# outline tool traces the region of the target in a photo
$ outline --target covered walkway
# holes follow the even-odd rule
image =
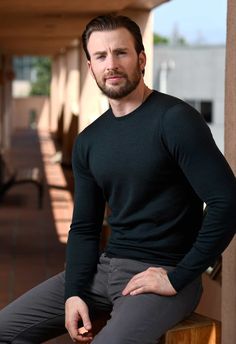
[[[60,164],[56,163],[55,155],[56,151],[49,133],[57,133],[61,141],[62,161],[65,165],[70,165],[71,148],[75,135],[88,125],[103,112],[108,105],[87,70],[87,62],[82,52],[80,37],[85,23],[97,14],[108,13],[116,13],[128,15],[140,25],[148,59],[148,63],[145,74],[146,84],[152,87],[152,60],[153,42],[151,9],[170,0],[123,0],[118,2],[101,0],[81,1],[72,0],[67,2],[59,0],[36,2],[32,0],[25,0],[23,6],[18,0],[0,1],[0,148],[6,152],[9,159],[16,167],[25,166],[39,166],[45,175],[45,189],[43,210],[38,210],[37,205],[36,191],[32,185],[23,185],[12,188],[0,206],[0,237],[1,241],[0,258],[0,308],[23,292],[48,277],[63,269],[65,258],[65,245],[72,211],[71,180],[71,170],[64,171],[69,179],[68,184]],[[39,132],[29,129],[15,130],[12,103],[12,82],[14,78],[12,67],[12,55],[50,55],[53,61],[49,113],[44,130]],[[225,102],[225,155],[236,175],[236,86],[236,1],[228,0],[226,63]],[[222,344],[235,344],[236,340],[235,320],[236,316],[236,293],[235,289],[236,273],[236,237],[223,255],[221,299]],[[208,300],[214,293],[207,291],[206,296]],[[209,311],[214,309],[214,298],[209,307]],[[66,339],[60,342],[67,344]],[[60,343],[54,340],[50,343]]]
[[[71,217],[72,205],[72,198],[69,189],[72,189],[71,171],[67,169],[65,178],[61,165],[55,162],[55,148],[54,143],[48,132],[44,131],[39,132],[30,130],[20,130],[14,133],[12,140],[12,147],[8,158],[17,168],[37,166],[43,171],[44,177],[44,189],[43,208],[40,210],[37,205],[37,191],[34,185],[27,184],[14,186],[8,193],[0,204],[0,238],[1,242],[0,259],[0,309],[17,297],[40,282],[62,270],[64,266],[65,256],[65,245]],[[66,344],[72,342],[67,335],[58,339],[52,340],[47,343],[56,344],[60,343]]]

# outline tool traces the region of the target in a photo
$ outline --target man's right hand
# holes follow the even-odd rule
[[[85,302],[80,298],[76,296],[74,296],[67,299],[65,305],[65,326],[68,331],[70,336],[74,342],[86,343],[90,343],[93,339],[91,330],[92,328],[91,322],[89,316],[89,311],[87,306]],[[88,332],[85,336],[79,333],[78,324],[79,321],[82,321],[84,327]]]

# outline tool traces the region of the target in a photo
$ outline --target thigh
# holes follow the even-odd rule
[[[190,284],[175,296],[167,297],[149,293],[133,296],[120,296],[115,299],[112,313],[110,319],[105,326],[94,339],[92,343],[95,344],[102,344],[108,342],[115,344],[157,344],[159,338],[169,329],[189,315],[196,307],[200,299],[202,292],[201,277]]]
[[[27,343],[41,343],[45,341],[58,336],[67,332],[65,328],[64,296],[65,278],[65,273],[63,272],[34,287],[0,311],[0,343],[12,343],[16,344]],[[98,271],[95,275],[92,283],[86,288],[84,301],[89,305],[91,319],[95,322],[94,327],[99,326],[104,322],[111,310],[111,302],[108,300],[106,288],[107,280],[107,264],[99,264]],[[99,325],[96,325],[99,317]]]
[[[65,282],[64,271],[37,286],[26,293],[1,310],[0,315],[0,343],[41,343],[44,341],[62,334],[66,332],[64,325],[64,280]]]

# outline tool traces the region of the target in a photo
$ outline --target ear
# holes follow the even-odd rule
[[[139,61],[140,69],[143,70],[145,69],[146,63],[146,55],[144,51],[141,51],[139,55]]]

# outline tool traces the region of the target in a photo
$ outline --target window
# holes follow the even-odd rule
[[[25,80],[32,81],[33,76],[34,64],[35,57],[27,56],[23,56],[21,57],[14,57],[13,60],[13,67],[15,72],[16,78],[16,80]]]
[[[191,100],[187,99],[186,102],[193,107],[202,114],[207,123],[212,123],[213,119],[213,103],[212,101],[200,100]]]
[[[201,103],[201,107],[200,111],[201,113],[204,117],[207,123],[212,123],[212,102],[208,101],[202,101]]]

